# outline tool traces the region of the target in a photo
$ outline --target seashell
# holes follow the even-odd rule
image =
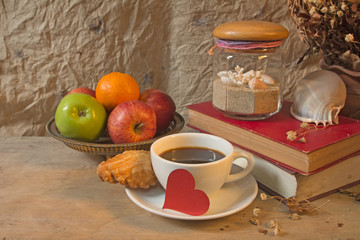
[[[243,78],[242,74],[236,74],[234,77],[236,81],[236,83],[243,84],[242,81],[243,83]]]
[[[239,74],[242,74],[244,70],[244,68],[238,66],[238,65],[235,67],[235,71]]]
[[[102,181],[106,181],[112,183],[119,183],[127,186],[131,188],[141,188],[146,189],[156,184],[157,179],[152,168],[149,151],[141,150],[129,150],[115,156],[104,161],[99,164],[96,171],[98,175]]]
[[[216,74],[221,78],[222,77],[228,77],[228,72],[226,71],[221,71]]]
[[[264,71],[262,70],[258,71],[256,71],[255,74],[255,78],[260,78]]]
[[[255,77],[255,71],[253,70],[251,70],[243,74],[243,76],[244,78],[248,78],[250,80]]]
[[[248,84],[250,89],[255,90],[263,90],[268,88],[268,86],[263,82],[259,79],[258,78],[254,78],[250,80]]]
[[[345,85],[341,78],[336,74],[327,70],[319,70],[306,75],[298,84],[294,92],[294,100],[291,109],[292,116],[301,121],[306,122],[311,122],[317,125],[320,123],[325,125],[328,124],[338,124],[338,114],[345,104],[346,94],[347,94]]]
[[[232,82],[235,82],[235,75],[232,71],[228,71],[228,76]]]
[[[266,74],[261,74],[261,78],[264,80],[262,81],[268,85],[272,85],[276,83],[275,82],[273,78]]]
[[[231,83],[231,79],[228,77],[223,76],[221,77],[220,78],[222,83],[227,84]]]

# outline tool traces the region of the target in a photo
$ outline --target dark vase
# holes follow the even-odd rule
[[[360,72],[352,71],[341,66],[335,65],[327,65],[324,60],[320,60],[320,67],[323,69],[332,71],[339,75],[344,82],[346,86],[347,93],[345,105],[340,114],[355,119],[360,120]]]

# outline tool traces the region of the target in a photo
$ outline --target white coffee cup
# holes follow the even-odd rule
[[[170,173],[177,169],[184,169],[190,172],[193,176],[195,180],[195,188],[204,191],[209,196],[213,194],[222,187],[224,183],[236,181],[248,175],[253,168],[253,158],[245,153],[235,152],[232,144],[226,140],[220,137],[208,134],[200,133],[176,133],[178,134],[169,135],[156,140],[151,146],[150,150],[153,169],[158,180],[165,190]],[[160,157],[161,154],[169,150],[184,147],[198,147],[211,149],[222,153],[226,156],[219,160],[211,162],[194,164],[174,162]],[[230,174],[233,162],[236,158],[242,158],[247,161],[247,165],[244,170],[234,174]]]

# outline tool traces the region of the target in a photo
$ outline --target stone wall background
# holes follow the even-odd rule
[[[2,0],[0,7],[0,135],[14,136],[46,135],[45,125],[53,115],[60,100],[67,92],[76,87],[85,86],[95,89],[98,80],[107,73],[117,71],[128,73],[137,80],[142,91],[151,87],[163,90],[172,96],[176,103],[178,111],[187,119],[186,105],[211,100],[212,78],[212,60],[207,51],[214,43],[211,31],[219,24],[230,21],[257,19],[280,23],[290,31],[290,36],[283,45],[286,62],[286,80],[284,92],[285,99],[291,101],[294,88],[299,80],[307,73],[319,68],[318,64],[319,58],[308,59],[300,65],[295,64],[307,47],[300,41],[295,25],[290,18],[287,7],[287,0],[258,0],[254,1],[240,0],[200,0],[196,1],[186,0],[95,0],[91,1],[79,0],[56,1],[44,0],[24,0],[20,1]]]

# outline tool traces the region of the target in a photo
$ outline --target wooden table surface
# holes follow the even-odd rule
[[[301,215],[299,220],[291,220],[287,218],[288,208],[284,205],[275,200],[262,201],[258,195],[253,203],[241,211],[229,216],[213,220],[195,221],[188,221],[171,219],[156,215],[146,211],[136,205],[128,198],[122,185],[102,182],[96,174],[96,166],[103,161],[103,157],[75,151],[69,148],[62,143],[50,137],[0,137],[0,240],[29,239],[183,239],[338,239],[360,239],[360,202],[345,194],[336,193],[311,203],[314,207],[322,205],[319,211],[309,214]],[[260,225],[256,226],[249,223],[255,207],[259,207],[263,213],[257,217],[260,221]],[[275,236],[272,229],[268,227],[267,223],[272,220],[277,220],[281,231],[281,236]],[[353,191],[360,191],[360,185],[349,188]],[[265,229],[267,233],[261,233]]]

